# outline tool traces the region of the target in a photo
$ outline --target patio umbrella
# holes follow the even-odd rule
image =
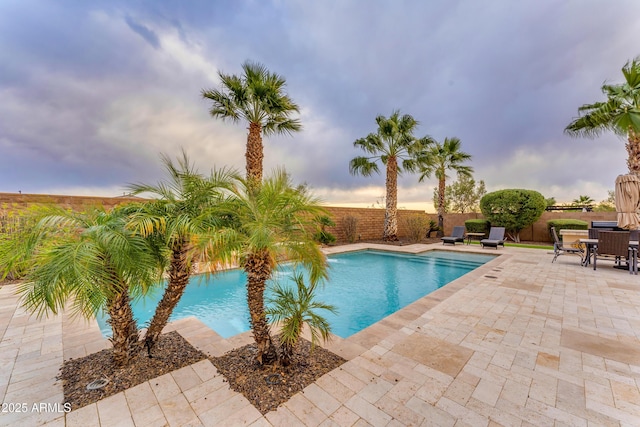
[[[632,230],[640,228],[640,177],[633,174],[620,175],[616,178],[615,191],[615,202],[617,214],[617,219],[618,227]]]

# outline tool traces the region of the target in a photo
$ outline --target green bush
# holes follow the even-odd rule
[[[429,221],[427,233],[427,238],[429,238],[431,237],[431,233],[434,232],[440,231],[440,228],[435,220],[431,219]]]
[[[505,189],[486,194],[480,201],[480,206],[483,216],[491,222],[492,226],[498,226],[505,227],[507,236],[516,243],[520,241],[519,234],[520,230],[531,225],[539,219],[546,207],[546,202],[544,196],[538,192],[533,190],[517,189]]]
[[[336,241],[336,237],[331,233],[324,228],[330,226],[335,226],[335,224],[329,216],[323,215],[315,218],[317,229],[313,236],[314,240],[322,244],[327,245],[334,243]]]
[[[550,237],[551,235],[551,227],[555,227],[556,231],[558,232],[563,229],[580,230],[588,230],[588,222],[580,220],[572,219],[555,219],[547,221],[547,229]]]
[[[465,227],[467,232],[472,233],[485,233],[485,237],[488,233],[490,228],[490,221],[483,219],[470,219],[465,221]]]

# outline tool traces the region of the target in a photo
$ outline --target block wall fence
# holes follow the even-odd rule
[[[3,211],[23,209],[35,204],[56,204],[69,209],[80,210],[84,207],[94,205],[101,205],[108,209],[123,203],[139,202],[146,200],[138,197],[102,197],[82,196],[0,193],[0,215]],[[378,208],[354,208],[325,206],[326,209],[336,225],[325,229],[335,235],[339,242],[346,242],[344,218],[351,216],[358,220],[357,225],[356,240],[373,240],[382,238],[385,210]],[[547,242],[551,241],[547,231],[547,221],[554,219],[578,219],[588,222],[596,220],[616,221],[617,216],[615,212],[544,212],[539,220],[531,226],[521,231],[520,238],[524,241]],[[418,210],[411,210],[399,209],[398,214],[398,236],[402,239],[408,235],[405,220],[410,217],[416,215],[437,221],[437,215]],[[454,226],[461,225],[468,219],[482,219],[482,215],[478,213],[469,213],[465,214],[446,214],[444,220],[444,234],[449,236]]]

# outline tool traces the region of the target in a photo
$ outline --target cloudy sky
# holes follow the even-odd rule
[[[421,123],[416,136],[457,137],[473,158],[474,178],[484,180],[489,191],[507,188],[533,189],[562,203],[586,194],[598,201],[606,198],[618,174],[627,172],[624,141],[611,134],[592,140],[567,138],[562,130],[576,115],[579,106],[604,99],[599,89],[604,82],[620,82],[623,63],[639,54],[640,0],[537,0],[325,1],[317,2],[291,1],[61,1],[1,0],[0,5],[0,192],[118,196],[129,182],[156,182],[162,175],[159,153],[175,157],[183,146],[202,172],[229,164],[243,171],[246,124],[227,123],[211,118],[200,90],[218,87],[218,71],[238,75],[245,60],[257,61],[287,79],[287,92],[301,108],[303,131],[291,137],[272,137],[265,140],[265,171],[283,165],[297,182],[307,182],[328,205],[371,206],[384,195],[384,174],[367,178],[348,174],[349,160],[360,154],[352,142],[376,130],[375,115],[389,115],[395,108],[412,115]],[[418,184],[416,175],[403,175],[399,183],[399,207],[433,210],[431,203],[436,179]]]

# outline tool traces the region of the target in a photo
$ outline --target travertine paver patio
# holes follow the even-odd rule
[[[212,364],[205,360],[137,386],[99,402],[67,413],[32,404],[63,403],[62,385],[54,379],[64,358],[83,356],[107,346],[96,325],[59,316],[40,321],[23,313],[10,285],[0,288],[0,397],[5,406],[26,403],[27,413],[0,413],[0,425],[138,426],[225,425],[281,426],[302,425],[333,425],[546,426],[640,425],[640,276],[633,276],[604,264],[596,271],[579,266],[577,257],[561,256],[553,265],[548,251],[508,248],[482,251],[502,256],[346,340],[336,339],[329,347],[350,361],[326,375],[274,411],[262,416],[243,396],[230,390]],[[195,319],[185,319],[169,325],[200,349],[215,356],[251,340],[247,333],[226,341]],[[442,249],[442,245],[413,245],[393,249],[415,252],[433,248]],[[460,251],[481,251],[477,246],[456,245],[445,249]],[[365,245],[352,245],[348,249],[361,249]]]

